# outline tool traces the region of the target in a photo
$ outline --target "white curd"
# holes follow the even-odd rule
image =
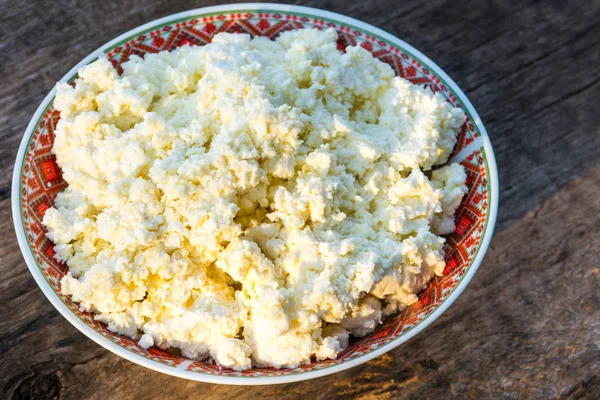
[[[444,271],[443,235],[454,230],[453,214],[466,191],[464,170],[459,164],[433,168],[446,162],[466,115],[439,95],[395,76],[391,68],[360,47],[349,47],[344,54],[336,49],[336,31],[301,30],[285,33],[275,41],[234,34],[218,34],[211,44],[130,58],[120,77],[105,58],[81,68],[75,87],[59,83],[54,105],[61,113],[53,149],[68,186],[43,217],[58,258],[66,263],[70,272],[62,279],[62,291],[114,331],[140,340],[141,346],[178,347],[187,358],[211,358],[221,365],[241,371],[254,366],[294,367],[314,359],[334,358],[348,343],[348,336],[364,336],[374,330],[384,317],[417,301],[416,295],[433,276]]]

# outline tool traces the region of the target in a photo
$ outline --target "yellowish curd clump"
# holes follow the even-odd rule
[[[68,185],[43,218],[58,259],[67,263],[70,272],[62,279],[62,291],[114,331],[139,340],[142,346],[177,347],[188,358],[211,358],[221,365],[241,371],[255,366],[293,367],[318,359],[334,358],[348,344],[348,335],[363,336],[374,330],[383,317],[414,303],[427,281],[444,270],[443,236],[454,229],[453,215],[466,191],[466,174],[458,163],[431,170],[447,161],[466,116],[439,95],[395,76],[391,68],[360,47],[349,47],[344,54],[336,49],[337,34],[333,29],[285,32],[275,41],[236,34],[218,34],[209,45],[147,55],[142,59],[132,55],[120,77],[105,58],[81,68],[75,87],[59,83],[54,105],[61,113],[53,149]]]

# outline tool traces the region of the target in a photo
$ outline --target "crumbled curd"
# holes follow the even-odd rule
[[[391,68],[360,47],[349,47],[344,54],[336,49],[336,32],[331,29],[285,32],[275,41],[236,34],[217,34],[211,44],[129,58],[120,77],[107,59],[100,59],[80,69],[76,85],[58,84],[54,105],[61,113],[53,149],[68,185],[43,218],[58,259],[66,263],[70,272],[62,279],[62,291],[114,331],[138,339],[141,346],[177,347],[186,358],[210,358],[225,367],[242,370],[255,366],[293,367],[318,359],[333,358],[348,345],[348,336],[363,336],[373,331],[384,317],[417,301],[416,295],[431,278],[444,270],[443,236],[454,229],[453,215],[466,191],[464,170],[458,163],[430,171],[447,160],[466,115],[439,95],[395,76]]]

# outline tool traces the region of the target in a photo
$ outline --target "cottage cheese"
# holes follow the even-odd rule
[[[465,172],[458,163],[430,171],[447,160],[466,115],[437,94],[395,76],[391,68],[360,47],[349,47],[344,54],[336,49],[336,31],[301,30],[283,33],[276,41],[222,32],[209,45],[129,58],[120,76],[105,58],[81,68],[75,87],[58,83],[54,105],[61,113],[53,149],[68,185],[43,218],[59,260],[66,262],[70,272],[62,279],[62,291],[111,330],[138,339],[142,347],[179,348],[186,358],[209,358],[226,367],[242,370],[255,366],[294,367],[318,359],[334,358],[348,343],[349,336],[363,336],[374,330],[384,317],[417,301],[417,294],[430,279],[444,270],[443,235],[454,230],[453,215],[465,192]]]

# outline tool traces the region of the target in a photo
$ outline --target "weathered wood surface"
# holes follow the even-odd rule
[[[175,12],[218,3],[210,1],[141,1],[44,0],[20,1],[0,0],[0,141],[0,331],[0,398],[128,399],[313,398],[383,399],[388,398],[600,398],[600,119],[597,106],[600,102],[600,1],[502,1],[473,3],[438,0],[428,2],[379,0],[352,2],[328,0],[302,0],[292,2],[332,10],[372,23],[414,45],[438,63],[464,88],[488,128],[497,156],[501,180],[501,203],[497,231],[486,259],[470,285],[453,306],[427,330],[389,354],[345,372],[312,381],[272,387],[229,387],[189,382],[150,371],[122,359],[94,344],[59,315],[41,293],[28,271],[16,244],[10,213],[10,187],[12,166],[24,129],[37,106],[56,81],[85,55],[119,34],[141,24]]]

